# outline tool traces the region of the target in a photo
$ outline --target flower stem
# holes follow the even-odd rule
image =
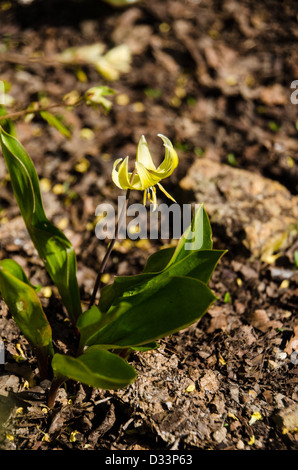
[[[53,408],[54,406],[57,394],[58,391],[62,384],[67,380],[66,377],[58,377],[53,380],[51,386],[48,397],[48,406],[49,408]]]
[[[106,253],[102,261],[99,269],[94,287],[93,292],[90,299],[89,308],[94,304],[97,293],[101,286],[101,277],[105,270],[106,266],[111,254],[118,236],[120,223],[127,210],[128,202],[130,193],[130,189],[127,189],[126,196],[125,205],[122,209],[121,213],[118,219],[115,230],[115,236],[110,242],[107,249]],[[135,172],[132,175],[131,182],[133,178],[135,173]]]
[[[98,290],[100,290],[101,284],[101,277],[103,274],[110,256],[113,249],[119,233],[119,226],[123,216],[126,214],[130,193],[130,189],[127,189],[126,196],[125,205],[122,209],[120,216],[118,218],[115,230],[115,234],[114,238],[110,241],[105,255],[100,266],[99,270],[89,304],[90,309],[95,302],[96,295]],[[130,184],[132,184],[134,178],[136,174],[136,167],[131,174]]]
[[[39,348],[34,348],[34,352],[37,359],[40,380],[43,380],[48,378],[49,356],[49,352],[48,347],[37,347]]]

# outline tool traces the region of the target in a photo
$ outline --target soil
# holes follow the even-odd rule
[[[47,407],[47,383],[39,380],[34,355],[12,319],[4,303],[0,301],[0,328],[5,347],[5,363],[0,366],[0,449],[11,450],[298,450],[297,305],[298,301],[297,232],[293,229],[285,242],[260,253],[247,240],[250,225],[257,219],[254,203],[266,203],[267,194],[261,191],[243,197],[244,181],[260,181],[261,188],[276,184],[270,194],[272,198],[281,191],[287,203],[287,214],[297,220],[298,158],[298,108],[291,83],[298,79],[297,12],[295,1],[197,0],[146,0],[124,9],[116,9],[100,1],[36,1],[27,5],[22,2],[0,2],[0,47],[1,79],[12,85],[8,94],[15,99],[8,112],[25,109],[31,102],[47,98],[49,103],[56,103],[75,89],[82,93],[92,86],[108,85],[117,92],[109,98],[113,105],[109,113],[85,106],[52,109],[71,130],[71,138],[65,137],[39,117],[15,120],[17,135],[34,162],[40,179],[47,217],[62,229],[74,245],[78,260],[78,277],[83,301],[87,305],[105,247],[94,235],[94,216],[96,205],[108,201],[116,205],[121,191],[116,190],[111,180],[112,162],[120,156],[134,156],[139,138],[144,133],[154,156],[162,151],[157,133],[165,134],[175,144],[180,160],[179,166],[166,183],[166,187],[179,203],[204,202],[210,215],[215,248],[228,250],[214,273],[210,285],[219,299],[197,324],[161,341],[158,350],[134,354],[129,358],[139,374],[136,382],[125,390],[105,391],[70,382],[60,390],[53,410]],[[66,352],[72,338],[72,331],[58,296],[31,243],[13,197],[4,162],[0,159],[0,259],[11,257],[20,263],[33,283],[42,285],[41,300],[53,327],[55,349]],[[104,43],[107,50],[122,44],[129,45],[132,55],[130,70],[111,81],[99,74],[91,64],[63,66],[52,58],[68,48],[97,43]],[[109,283],[117,275],[140,273],[149,254],[170,240],[138,240],[118,243],[107,269]],[[277,223],[285,228],[289,224],[280,198],[274,202],[276,210],[266,218],[259,211],[258,228],[271,221],[270,233],[274,232]],[[211,204],[212,190],[203,182],[214,180],[214,167],[218,177],[225,175],[225,184],[216,184],[216,204]],[[194,175],[200,178],[200,164],[205,176],[200,183],[188,181]],[[141,194],[133,194],[133,200],[140,202]]]

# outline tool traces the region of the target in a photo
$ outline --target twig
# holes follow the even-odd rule
[[[58,68],[75,68],[93,65],[89,60],[85,60],[81,57],[65,58],[60,55],[47,55],[25,56],[21,54],[15,53],[0,53],[0,63],[6,63],[18,64],[23,66],[38,65],[43,67]]]
[[[47,67],[54,67],[79,66],[88,65],[88,62],[80,59],[68,60],[58,56],[53,55],[39,56],[25,56],[21,54],[15,53],[0,53],[0,63],[5,62],[23,65],[38,64]]]
[[[52,108],[61,106],[61,104],[53,104],[48,106],[30,110],[28,109],[14,112],[4,115],[0,116],[0,121],[3,120],[17,118],[25,115],[42,112]]]

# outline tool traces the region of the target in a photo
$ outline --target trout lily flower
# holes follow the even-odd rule
[[[143,203],[145,206],[147,197],[153,205],[153,210],[157,208],[156,185],[161,189],[168,198],[175,202],[175,200],[163,187],[160,183],[160,181],[170,176],[178,164],[178,156],[170,140],[162,134],[157,134],[163,141],[165,149],[165,157],[157,169],[153,162],[145,137],[141,137],[138,144],[136,157],[135,168],[133,172],[128,172],[128,161],[129,157],[117,159],[114,163],[112,173],[112,179],[116,186],[125,190],[139,190],[144,191]]]

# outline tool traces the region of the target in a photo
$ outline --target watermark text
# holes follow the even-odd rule
[[[189,250],[198,249],[203,245],[203,211],[198,211],[198,215],[197,226],[201,227],[202,229],[194,232],[190,229],[193,214],[196,213],[201,204],[184,204],[181,206],[175,203],[169,206],[165,204],[161,204],[157,206],[156,211],[151,204],[149,212],[143,204],[136,203],[129,206],[125,210],[126,200],[125,196],[118,196],[118,203],[117,214],[119,214],[118,227],[115,208],[112,204],[104,203],[97,206],[95,214],[98,219],[95,229],[95,233],[98,239],[102,240],[115,238],[117,233],[117,239],[122,240],[128,238],[132,240],[143,239],[157,240],[158,239],[179,239],[183,233],[187,233],[185,249]]]
[[[291,103],[294,104],[298,104],[298,80],[293,80],[290,87],[295,89],[296,90],[291,93]]]

